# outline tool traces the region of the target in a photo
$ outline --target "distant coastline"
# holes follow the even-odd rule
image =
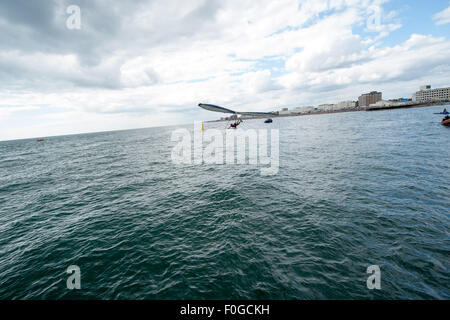
[[[407,104],[392,106],[370,107],[362,108],[358,107],[351,109],[340,110],[332,111],[322,111],[306,113],[296,113],[277,115],[271,116],[270,118],[280,118],[289,117],[308,116],[314,115],[333,114],[341,113],[358,112],[371,112],[384,110],[401,109],[420,108],[424,107],[441,106],[450,105],[450,102],[428,102],[426,103],[421,103]],[[244,120],[261,119],[265,119],[270,117],[266,116],[256,117],[246,117],[244,116],[240,118]],[[226,122],[231,120],[223,119],[218,119],[216,120],[204,121],[209,123],[220,122]]]
[[[385,110],[398,109],[415,108],[426,107],[435,106],[439,106],[450,105],[450,102],[445,102],[439,101],[437,102],[418,103],[399,105],[391,105],[379,107],[375,106],[372,106],[366,109],[366,111],[372,111]]]

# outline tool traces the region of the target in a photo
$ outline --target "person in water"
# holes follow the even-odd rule
[[[447,114],[442,121],[444,122],[445,121],[449,120],[450,118],[449,114],[448,116]]]
[[[446,114],[447,113],[447,109],[445,108],[444,107],[443,113]]]

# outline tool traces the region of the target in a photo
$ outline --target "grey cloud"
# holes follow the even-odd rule
[[[62,86],[71,86],[117,88],[121,87],[120,78],[120,64],[111,67],[105,76],[103,69],[101,73],[96,69],[102,62],[113,57],[123,61],[141,55],[152,47],[180,40],[189,41],[189,37],[196,37],[200,30],[207,30],[213,37],[215,31],[208,28],[213,20],[220,5],[219,1],[204,1],[196,8],[182,17],[172,17],[171,12],[159,15],[144,28],[134,24],[134,17],[142,11],[152,9],[160,1],[148,1],[130,0],[126,1],[82,0],[32,0],[1,0],[0,5],[0,52],[13,52],[18,55],[31,55],[35,53],[66,55],[75,55],[85,75],[73,74],[63,74],[44,69],[37,73],[17,63],[0,63],[0,81],[9,84],[28,84],[32,87],[38,86],[53,85],[57,82]],[[65,10],[68,6],[74,4],[80,6],[82,22],[81,30],[70,30],[65,27],[68,15]],[[157,84],[160,78],[151,70],[148,74],[148,84]],[[30,79],[41,79],[37,82]],[[55,65],[55,70],[61,66]]]

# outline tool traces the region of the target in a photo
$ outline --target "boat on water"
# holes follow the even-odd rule
[[[436,114],[449,115],[450,114],[445,107],[442,112],[438,113],[434,113]]]
[[[450,119],[445,120],[445,118],[442,122],[442,125],[450,127]]]
[[[272,119],[269,119],[265,120],[265,123],[271,123],[274,121]]]
[[[44,139],[37,139],[37,142],[43,142],[47,140]]]

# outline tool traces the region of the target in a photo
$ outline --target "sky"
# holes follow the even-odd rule
[[[131,0],[117,1],[95,0],[1,0],[0,5],[0,140],[5,140],[191,123],[195,121],[216,119],[222,116],[197,108],[198,103],[211,103],[242,111],[270,111],[357,99],[360,94],[375,90],[382,91],[384,99],[411,97],[421,86],[427,84],[437,87],[450,87],[450,2],[446,0],[421,1],[381,0],[235,0],[145,1]]]

